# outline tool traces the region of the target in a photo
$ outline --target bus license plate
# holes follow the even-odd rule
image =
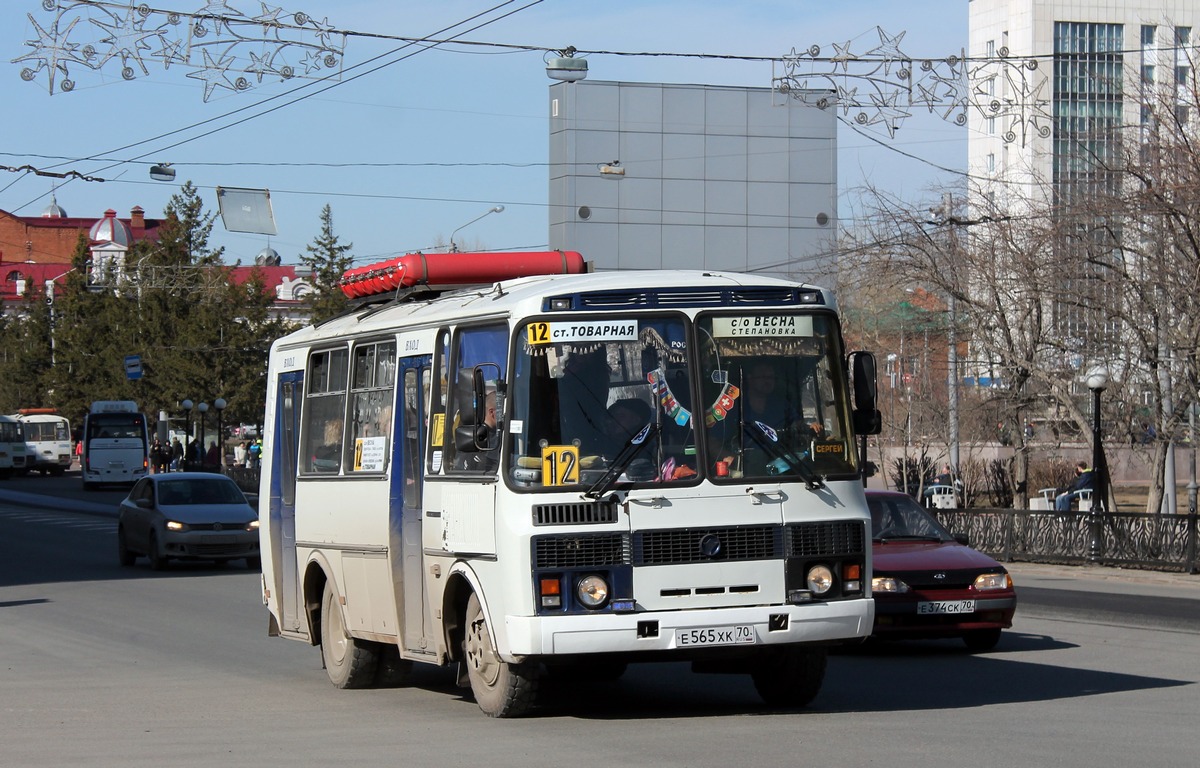
[[[917,606],[917,613],[921,615],[942,614],[964,614],[976,612],[976,600],[959,600],[957,601],[937,601],[919,602]]]
[[[758,641],[752,625],[735,625],[731,626],[680,629],[676,629],[676,647],[690,647],[746,644],[753,644]]]

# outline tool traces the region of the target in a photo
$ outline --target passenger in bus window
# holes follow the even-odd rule
[[[799,420],[800,416],[796,408],[777,392],[776,371],[770,363],[760,362],[751,367],[746,377],[742,401],[745,408],[745,422],[749,425],[759,421],[776,430],[784,430]]]
[[[645,401],[635,398],[623,398],[613,403],[608,409],[609,419],[607,423],[608,433],[614,443],[617,451],[650,422],[652,414],[651,407]]]
[[[312,470],[318,472],[329,472],[336,473],[340,466],[342,430],[342,419],[335,419],[326,423],[324,430],[324,443],[315,450],[312,460]]]
[[[497,399],[496,390],[490,386],[485,396],[483,424],[486,428],[485,450],[471,452],[461,451],[455,458],[456,469],[468,471],[494,473],[499,465],[499,455],[500,441],[497,432]]]
[[[608,350],[602,345],[596,349],[585,353],[573,351],[566,361],[563,376],[559,383],[559,402],[561,437],[562,442],[568,444],[578,440],[582,456],[603,454],[609,442],[606,426],[608,394],[611,372],[606,358]]]

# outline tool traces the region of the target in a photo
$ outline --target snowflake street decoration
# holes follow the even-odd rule
[[[302,12],[293,13],[259,0],[257,12],[246,13],[230,4],[251,5],[237,0],[208,0],[204,6],[190,13],[159,10],[148,5],[87,0],[42,0],[40,6],[47,17],[41,21],[32,14],[26,14],[37,38],[26,41],[29,51],[11,62],[22,65],[20,77],[28,83],[44,79],[49,93],[72,91],[86,75],[117,69],[125,81],[150,75],[152,70],[170,70],[173,65],[190,71],[185,76],[204,83],[203,100],[207,102],[216,90],[245,91],[268,82],[282,82],[293,78],[340,79],[347,35],[335,30],[324,17],[320,22]]]
[[[917,112],[928,112],[960,126],[966,125],[970,110],[1004,122],[1004,141],[1025,143],[1033,133],[1043,137],[1050,135],[1050,103],[1045,94],[1046,78],[1039,73],[1037,60],[1009,60],[1007,49],[1000,49],[998,57],[980,61],[968,61],[964,50],[943,59],[914,59],[900,49],[905,32],[892,36],[877,26],[879,44],[859,54],[852,52],[852,41],[832,45],[835,55],[822,57],[820,46],[814,45],[803,51],[793,50],[783,58],[772,79],[773,90],[784,97],[824,109],[837,108],[840,118],[861,126],[880,126],[892,137],[903,122]],[[1002,83],[1001,92],[1012,95],[1000,99],[993,95]]]

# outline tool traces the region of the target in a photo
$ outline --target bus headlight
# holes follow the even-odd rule
[[[807,576],[807,586],[814,596],[820,597],[826,595],[831,590],[834,581],[832,572],[828,566],[824,565],[815,565],[809,569]]]
[[[606,580],[599,575],[593,574],[582,577],[576,584],[576,596],[580,603],[590,609],[597,609],[602,607],[607,603],[609,596],[609,586]]]

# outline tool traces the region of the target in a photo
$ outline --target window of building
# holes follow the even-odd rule
[[[1153,48],[1155,43],[1156,29],[1155,25],[1141,25],[1141,45],[1143,49]]]

